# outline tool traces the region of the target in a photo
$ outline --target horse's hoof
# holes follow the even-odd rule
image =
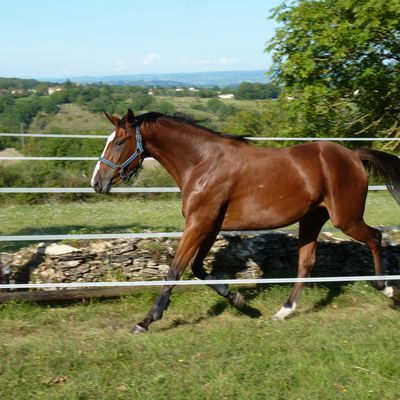
[[[282,321],[285,319],[295,311],[296,307],[296,303],[294,301],[290,306],[284,305],[272,318],[273,320],[278,321]]]
[[[392,286],[385,286],[381,291],[385,296],[394,300],[396,300],[398,296],[397,293],[396,289]]]
[[[230,292],[227,297],[230,304],[236,308],[240,309],[243,308],[244,304],[244,297],[238,292]]]
[[[139,325],[135,325],[131,330],[131,333],[136,334],[146,333],[147,331],[148,330],[143,327]]]

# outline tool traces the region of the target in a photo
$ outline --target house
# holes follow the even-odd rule
[[[62,88],[60,87],[48,87],[47,92],[48,90],[48,95],[50,95],[54,93],[62,90]]]
[[[232,99],[234,98],[234,94],[221,94],[217,96],[220,98],[223,99]]]

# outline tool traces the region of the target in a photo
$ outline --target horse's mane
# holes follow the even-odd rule
[[[196,128],[221,137],[228,138],[240,141],[247,142],[244,136],[222,133],[200,125],[201,120],[200,122],[193,117],[182,113],[178,113],[170,114],[168,113],[164,114],[156,112],[150,112],[148,113],[142,114],[135,117],[139,124],[144,123],[155,123],[158,119],[163,118],[168,119],[190,125]]]

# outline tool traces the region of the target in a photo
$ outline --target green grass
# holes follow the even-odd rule
[[[132,199],[120,198],[116,197],[108,201],[101,200],[96,202],[47,203],[34,205],[28,204],[3,205],[0,210],[0,235],[67,234],[104,233],[130,233],[148,231],[181,231],[183,227],[183,220],[180,200],[176,198],[170,199],[158,199],[147,200],[133,197]],[[0,249],[4,251],[14,250],[29,243],[20,242],[8,243],[0,243]]]
[[[31,234],[85,232],[136,232],[146,230],[182,230],[184,221],[181,212],[181,201],[178,196],[165,199],[138,198],[133,195],[130,199],[116,197],[119,195],[112,195],[105,201],[98,195],[98,201],[86,202],[56,203],[52,202],[41,204],[7,204],[2,206],[0,210],[0,234],[4,235],[17,234]],[[400,226],[400,216],[399,207],[393,198],[386,192],[370,192],[368,196],[365,217],[367,223],[373,226],[383,225],[388,226]]]
[[[23,233],[42,234],[46,232],[57,233],[84,232],[135,232],[147,230],[182,230],[183,219],[180,208],[180,199],[148,200],[131,198],[133,199],[114,199],[109,201],[58,203],[49,203],[34,205],[11,205],[3,206],[0,212],[0,233],[4,235],[14,232]]]
[[[275,286],[244,292],[251,306],[262,312],[261,318],[251,318],[234,310],[207,288],[175,293],[170,307],[163,320],[152,325],[150,334],[132,336],[127,330],[150,308],[154,294],[147,291],[142,294],[111,301],[97,301],[67,305],[39,306],[28,304],[8,304],[0,306],[0,383],[2,399],[208,399],[308,399],[399,399],[400,373],[398,363],[400,356],[399,311],[390,307],[390,302],[365,283],[337,287],[316,286],[305,290],[299,308],[293,318],[283,322],[272,321],[271,318],[290,292],[290,286]],[[337,296],[327,302],[331,289]]]
[[[71,104],[65,104],[60,107],[60,111],[55,116],[47,116],[45,125],[43,122],[43,115],[36,116],[29,128],[29,132],[41,133],[45,132],[47,133],[55,131],[82,133],[93,132],[104,132],[104,134],[111,132],[111,126],[109,122],[102,113],[96,113],[90,112],[84,107],[73,103]],[[215,112],[192,109],[192,105],[199,104],[206,106],[210,98],[185,97],[155,96],[156,101],[160,102],[166,101],[174,105],[176,110],[181,113],[194,116],[197,120],[209,120],[214,123],[218,123],[218,118]],[[248,100],[220,99],[220,101],[227,105],[232,105],[241,110],[258,111],[263,110],[263,104],[265,104],[270,100]],[[139,114],[148,111],[153,111],[150,109],[143,111],[137,113]]]
[[[40,123],[41,118],[38,116],[34,119],[29,129],[30,132],[40,133],[58,131],[67,132],[84,133],[102,131],[106,134],[111,132],[112,128],[109,122],[102,113],[93,113],[88,111],[83,107],[73,103],[71,104],[65,104],[60,107],[60,111],[55,115],[50,117],[47,123],[43,128]]]

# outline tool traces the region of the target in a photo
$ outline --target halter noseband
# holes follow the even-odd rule
[[[134,153],[125,161],[120,165],[118,165],[108,160],[103,157],[99,157],[98,160],[103,163],[110,167],[118,172],[121,178],[122,182],[126,184],[136,173],[143,164],[144,156],[143,157],[144,151],[142,143],[142,137],[140,131],[139,125],[136,125],[136,149]],[[139,164],[135,167],[127,174],[124,173],[124,169],[132,162],[139,157]]]

